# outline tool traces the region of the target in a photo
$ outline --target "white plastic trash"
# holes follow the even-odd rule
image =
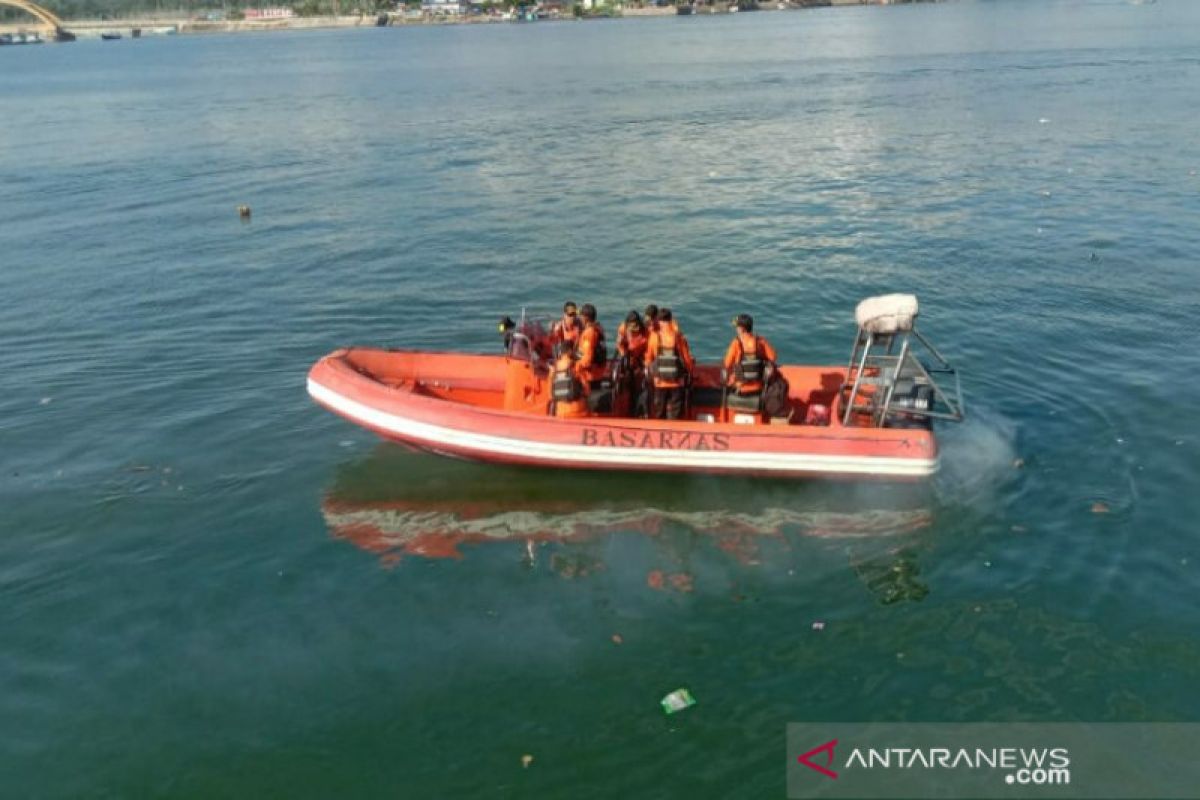
[[[695,700],[686,688],[680,688],[668,694],[661,700],[661,704],[665,713],[672,714],[685,709],[695,704]]]

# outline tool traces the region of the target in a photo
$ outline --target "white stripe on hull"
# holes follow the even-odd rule
[[[349,418],[390,433],[401,439],[415,440],[427,446],[443,445],[472,453],[483,461],[490,457],[513,457],[534,460],[550,465],[591,464],[604,467],[655,468],[680,468],[696,470],[798,473],[818,475],[843,474],[907,477],[926,477],[937,471],[938,459],[792,453],[674,450],[576,445],[509,438],[425,423],[387,412],[346,397],[310,379],[307,386],[309,394],[319,402]]]

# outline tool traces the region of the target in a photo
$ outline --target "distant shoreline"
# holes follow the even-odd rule
[[[305,30],[380,27],[379,17],[368,15],[340,15],[261,20],[210,20],[164,17],[107,20],[85,19],[63,21],[64,28],[82,39],[100,38],[101,34],[120,33],[123,37],[173,35],[191,35],[256,32],[286,30]],[[396,12],[389,12],[386,27],[438,25],[491,24],[520,23],[515,19],[487,15],[425,16],[415,17]],[[778,2],[760,2],[757,11],[793,11],[832,7],[904,4],[918,2],[940,2],[936,0],[837,0],[822,2],[805,0],[780,7]],[[611,16],[594,16],[574,17],[568,12],[555,17],[541,19],[537,22],[577,22],[597,19],[663,17],[678,15],[674,6],[663,7],[625,8]],[[0,23],[0,34],[37,31],[44,27],[39,24]],[[696,7],[695,16],[731,14],[726,3]]]

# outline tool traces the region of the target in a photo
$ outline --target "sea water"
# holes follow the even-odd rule
[[[814,720],[1189,720],[1200,711],[1199,377],[1195,329],[1200,208],[1200,4],[1015,1],[556,24],[440,26],[93,42],[0,50],[0,779],[11,796],[781,797],[785,723]],[[497,351],[500,316],[591,301],[611,331],[630,308],[672,306],[700,359],[719,358],[742,311],[791,363],[844,364],[858,299],[895,290],[920,296],[920,327],[963,372],[969,421],[942,429],[943,472],[925,487],[568,474],[473,465],[403,452],[317,407],[305,396],[304,373],[320,355],[347,344]],[[699,701],[688,713],[665,718],[658,700],[683,686]]]

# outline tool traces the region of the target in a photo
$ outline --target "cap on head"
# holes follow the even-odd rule
[[[658,320],[662,322],[671,322],[673,319],[673,314],[672,310],[668,308],[665,308],[660,310],[658,317]]]
[[[735,326],[743,329],[747,332],[752,332],[753,328],[753,320],[750,315],[743,313],[734,318],[733,323]]]
[[[650,321],[653,321],[657,319],[659,311],[658,307],[654,304],[649,304],[645,307],[644,314],[645,318]]]

